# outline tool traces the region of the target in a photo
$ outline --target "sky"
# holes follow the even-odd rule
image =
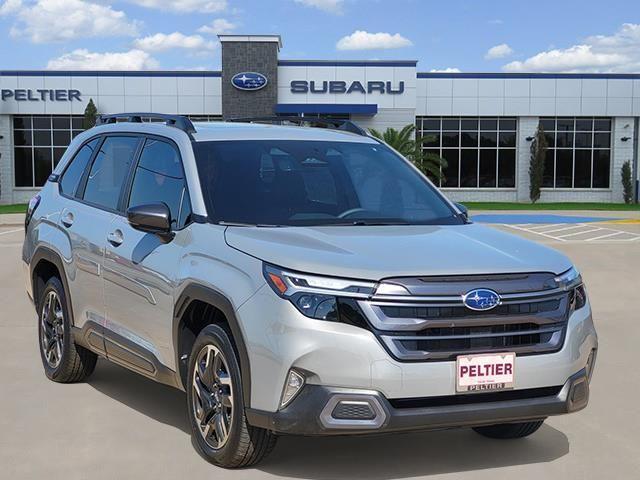
[[[378,0],[0,0],[0,69],[135,70],[220,70],[220,47],[217,34],[280,34],[283,40],[280,59],[369,60],[373,59],[418,60],[418,71],[507,72],[640,72],[640,0],[480,1]]]

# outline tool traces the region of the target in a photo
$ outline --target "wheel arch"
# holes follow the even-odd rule
[[[57,276],[63,284],[65,296],[67,301],[67,308],[73,325],[75,323],[69,287],[63,260],[55,251],[45,246],[41,246],[36,249],[30,261],[30,279],[32,288],[34,304],[37,308],[41,290],[48,279],[52,276],[53,268],[57,271]],[[41,273],[46,274],[42,278],[40,275]],[[40,277],[43,281],[38,281]]]
[[[172,331],[173,344],[176,361],[176,376],[180,385],[185,387],[187,374],[186,364],[181,360],[182,348],[180,341],[182,327],[185,321],[185,313],[194,302],[200,302],[212,306],[224,315],[239,357],[239,362],[241,374],[243,395],[246,407],[251,405],[251,368],[245,339],[231,301],[222,293],[212,288],[191,282],[184,288],[175,304]]]

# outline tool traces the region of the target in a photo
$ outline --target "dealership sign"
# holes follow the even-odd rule
[[[322,81],[318,82],[314,81],[299,80],[295,80],[290,82],[290,89],[291,93],[338,94],[350,94],[354,93],[367,94],[379,93],[382,94],[402,94],[404,91],[404,81],[400,81],[395,85],[390,81],[371,81],[365,82],[355,81],[351,82],[341,81]]]
[[[0,97],[2,101],[14,100],[17,101],[29,101],[34,102],[45,101],[61,101],[63,102],[76,100],[81,102],[81,93],[79,90],[55,89],[2,89],[0,92]]]
[[[233,76],[231,80],[232,84],[236,89],[249,91],[262,89],[266,86],[268,82],[267,77],[262,74],[255,72],[242,72]]]

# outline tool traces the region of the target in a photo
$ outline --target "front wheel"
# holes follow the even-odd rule
[[[500,424],[473,428],[473,430],[482,435],[490,438],[501,439],[511,439],[522,438],[530,435],[537,431],[543,424],[544,420],[539,421],[508,424]]]
[[[197,337],[190,356],[187,395],[188,409],[192,431],[192,437],[199,453],[209,462],[225,468],[238,468],[252,465],[263,459],[274,447],[277,437],[269,431],[248,425],[244,411],[245,405],[243,395],[240,371],[233,345],[224,329],[216,325],[208,325]]]

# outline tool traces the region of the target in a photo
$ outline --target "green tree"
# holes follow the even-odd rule
[[[535,203],[540,198],[543,179],[546,154],[548,147],[543,127],[539,124],[534,138],[530,146],[531,157],[529,169],[530,185],[530,198],[532,203]]]
[[[631,204],[633,200],[633,190],[632,173],[630,161],[625,161],[621,168],[621,180],[623,187],[623,196],[625,204]]]
[[[446,160],[437,155],[430,153],[426,153],[423,148],[424,144],[431,140],[430,136],[419,137],[415,138],[415,125],[408,124],[399,131],[393,128],[388,128],[383,132],[373,129],[369,130],[371,135],[383,141],[402,155],[408,159],[425,174],[432,178],[444,180],[443,170],[448,166]]]
[[[86,107],[84,112],[83,125],[83,129],[87,130],[95,126],[98,116],[98,112],[96,107],[92,99],[90,98],[89,102]]]

